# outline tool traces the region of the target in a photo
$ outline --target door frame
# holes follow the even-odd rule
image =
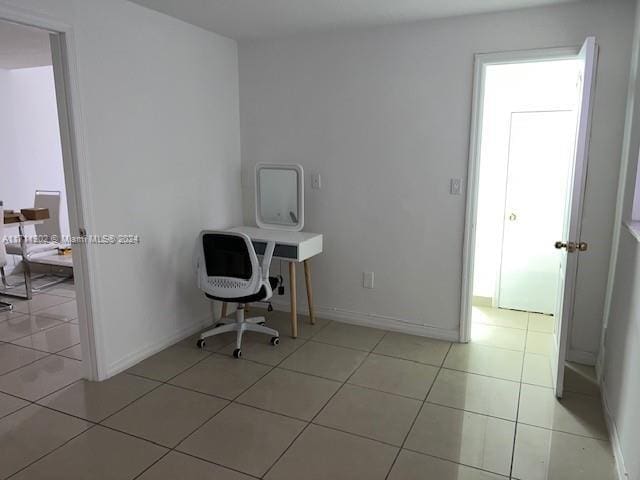
[[[459,341],[466,344],[471,340],[473,283],[475,256],[477,213],[479,178],[481,136],[484,107],[484,96],[486,77],[486,67],[493,65],[540,62],[552,60],[572,59],[576,57],[580,51],[581,46],[564,47],[485,53],[477,53],[474,58],[474,71],[472,109],[470,132],[469,159],[467,177],[466,205],[462,259],[462,279]]]
[[[50,34],[50,40],[56,95],[69,218],[71,237],[83,237],[83,232],[92,231],[93,219],[91,204],[90,185],[84,127],[79,100],[80,96],[76,51],[76,44],[73,27],[47,15],[28,9],[20,8],[0,3],[0,20],[42,29]],[[83,377],[89,380],[101,380],[107,377],[103,353],[102,332],[96,314],[97,295],[96,297],[95,255],[90,246],[82,241],[74,244],[74,274],[82,353]]]

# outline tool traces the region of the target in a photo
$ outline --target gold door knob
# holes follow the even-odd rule
[[[556,249],[566,249],[568,253],[569,252],[575,252],[578,247],[575,242],[565,242],[557,241],[554,245]]]
[[[578,242],[577,248],[580,252],[584,252],[587,251],[588,247],[588,244],[585,242],[580,242],[579,244]]]

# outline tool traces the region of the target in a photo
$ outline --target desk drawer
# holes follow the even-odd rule
[[[298,259],[298,247],[293,245],[288,245],[276,244],[274,251],[274,258],[282,258],[296,260]],[[266,242],[252,241],[257,254],[259,255],[263,255],[266,249]]]

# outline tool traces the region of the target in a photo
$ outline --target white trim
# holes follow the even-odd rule
[[[317,317],[323,318],[340,322],[420,336],[451,342],[457,342],[459,333],[457,329],[447,330],[425,324],[420,324],[415,321],[394,317],[362,312],[348,310],[334,307],[320,306],[314,305],[314,310]],[[286,312],[290,312],[290,303],[275,301],[271,301],[275,310]],[[307,307],[299,302],[297,305],[299,314],[307,312]],[[300,316],[297,321],[303,321]],[[283,331],[280,335],[286,335]]]
[[[462,275],[461,302],[459,341],[465,343],[470,342],[471,332],[471,314],[476,233],[480,154],[480,149],[483,109],[483,96],[486,70],[486,66],[490,65],[567,59],[574,58],[579,52],[580,46],[555,48],[475,54],[472,113],[470,131],[469,161],[468,166],[465,223],[462,258],[463,262]]]
[[[128,369],[151,356],[179,342],[200,331],[204,328],[212,324],[212,318],[210,314],[189,324],[173,334],[158,342],[152,342],[137,350],[132,352],[110,364],[107,369],[107,376],[111,377],[123,371]]]
[[[625,220],[624,225],[629,232],[636,240],[636,241],[640,242],[640,221],[626,221]]]
[[[87,158],[83,116],[79,102],[80,94],[74,32],[72,26],[47,14],[7,4],[0,0],[0,19],[43,29],[53,33],[52,52],[56,84],[61,140],[63,151],[63,162],[68,201],[69,218],[72,235],[77,235],[80,225],[91,232],[93,214],[89,185],[89,168]],[[99,319],[96,315],[99,303],[97,293],[98,278],[93,272],[97,271],[95,257],[92,249],[83,246],[75,249],[78,253],[74,255],[74,272],[76,279],[76,285],[83,360],[84,377],[91,380],[101,380],[107,378],[104,359],[103,336]]]
[[[591,366],[595,366],[597,361],[597,355],[593,352],[584,351],[580,350],[573,349],[569,349],[567,355],[567,360],[573,362],[585,365]]]
[[[606,424],[615,461],[616,469],[618,480],[629,480],[628,470],[626,469],[621,444],[619,437],[618,431],[607,400],[605,386],[603,382],[600,385],[602,402]]]

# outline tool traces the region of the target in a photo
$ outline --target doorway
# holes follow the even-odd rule
[[[0,198],[2,202],[3,242],[0,246],[6,254],[3,259],[0,295],[4,307],[0,313],[0,339],[6,355],[13,359],[0,369],[0,382],[7,393],[29,399],[41,396],[50,388],[59,389],[82,378],[99,379],[87,278],[86,245],[77,241],[82,210],[79,197],[80,189],[71,112],[69,74],[65,34],[48,28],[46,19],[40,26],[28,25],[13,17],[13,12],[0,9],[0,96],[3,107],[1,113]],[[30,17],[29,22],[39,23],[39,19]]]
[[[579,241],[582,200],[586,168],[590,108],[596,56],[595,39],[589,38],[581,48],[479,55],[476,60],[476,77],[467,208],[461,326],[461,340],[521,350],[531,355],[544,382],[561,397],[567,334],[571,320],[578,252],[586,250],[587,244]]]

